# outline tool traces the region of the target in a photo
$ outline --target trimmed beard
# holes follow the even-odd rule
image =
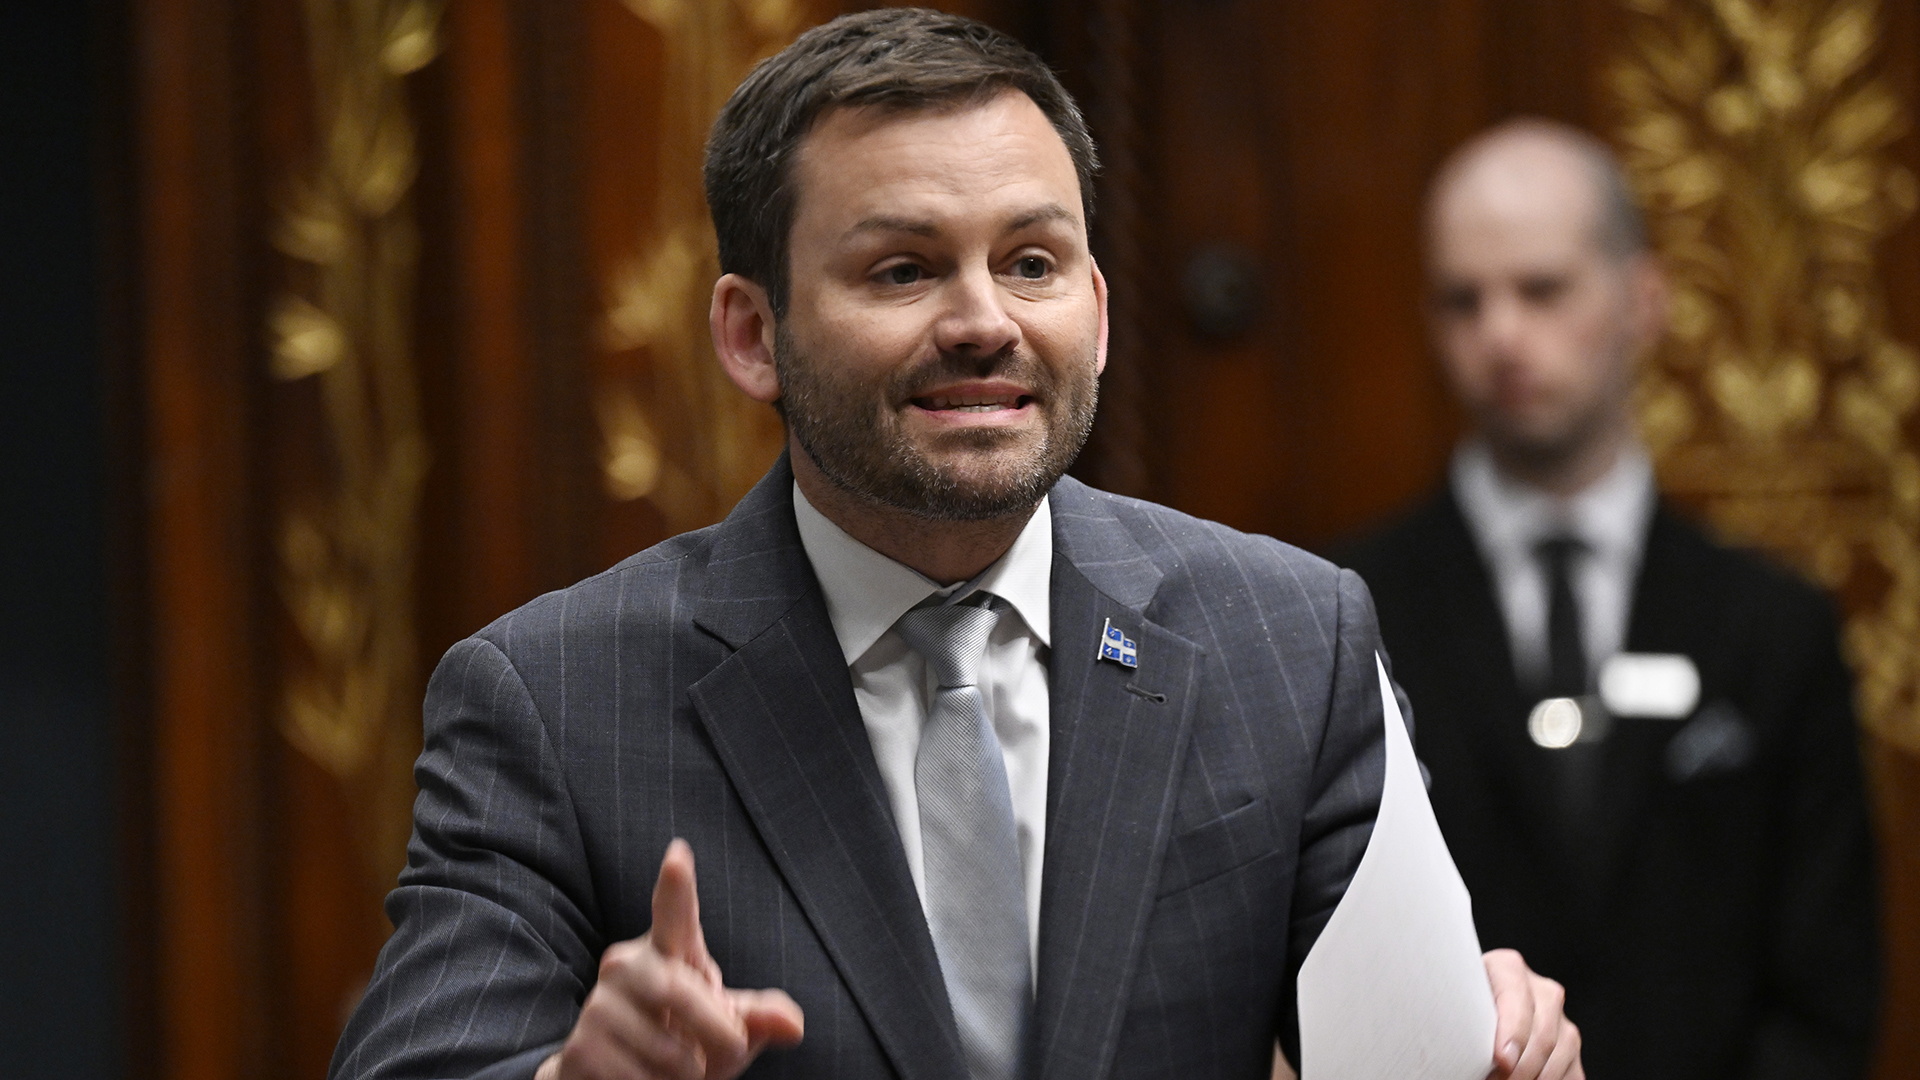
[[[927,519],[976,522],[1030,512],[1068,469],[1088,439],[1097,407],[1098,383],[1091,354],[1074,370],[1087,375],[1068,379],[1023,351],[1008,350],[985,357],[941,354],[936,360],[898,372],[880,383],[845,377],[840,366],[800,353],[784,325],[775,327],[775,365],[782,392],[781,412],[796,440],[830,482],[858,498]],[[999,429],[956,432],[943,437],[943,447],[974,451],[979,458],[998,450],[984,476],[968,476],[973,470],[935,462],[910,440],[900,422],[901,409],[924,389],[957,379],[1001,377],[1024,384],[1046,420],[1043,438],[1031,448],[1014,448],[1019,435]]]

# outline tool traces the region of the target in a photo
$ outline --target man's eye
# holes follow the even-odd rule
[[[923,275],[922,269],[918,265],[910,263],[901,263],[888,268],[881,273],[887,284],[898,285],[909,285],[915,283],[921,279]]]
[[[1479,296],[1477,290],[1466,288],[1441,289],[1436,296],[1436,303],[1440,310],[1446,314],[1454,316],[1470,317],[1476,313],[1479,305]]]
[[[1535,304],[1548,304],[1558,299],[1567,292],[1569,283],[1565,278],[1543,276],[1524,279],[1520,286],[1521,295],[1528,301]]]
[[[1040,279],[1046,276],[1050,268],[1046,260],[1037,256],[1028,256],[1017,261],[1014,268],[1017,276],[1028,279]]]

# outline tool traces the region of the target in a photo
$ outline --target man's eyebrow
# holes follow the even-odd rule
[[[926,237],[936,237],[942,232],[937,225],[929,221],[881,215],[864,218],[846,231],[848,236],[874,232],[894,232]],[[1009,220],[1002,230],[1006,233],[1015,233],[1038,224],[1057,221],[1072,223],[1077,219],[1069,209],[1059,203],[1049,203],[1020,213]]]
[[[1009,221],[1005,231],[1010,233],[1019,231],[1038,224],[1055,221],[1073,222],[1077,219],[1068,208],[1057,203],[1049,203],[1023,213]]]
[[[846,231],[849,236],[871,232],[902,232],[925,237],[933,237],[938,235],[940,231],[932,222],[885,216],[874,216],[862,220]]]

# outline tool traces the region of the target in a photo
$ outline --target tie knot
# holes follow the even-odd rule
[[[1534,546],[1535,555],[1547,568],[1550,574],[1559,575],[1564,574],[1574,558],[1587,550],[1587,544],[1576,536],[1558,534],[1539,540]]]
[[[895,629],[908,646],[925,659],[941,689],[975,685],[989,635],[997,618],[990,596],[978,604],[968,602],[914,608],[903,615],[895,624]]]

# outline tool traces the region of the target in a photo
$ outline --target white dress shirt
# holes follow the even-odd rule
[[[1656,498],[1651,460],[1637,443],[1627,448],[1607,473],[1570,498],[1559,498],[1501,473],[1484,443],[1470,440],[1453,455],[1451,486],[1470,531],[1491,572],[1512,651],[1516,677],[1523,687],[1543,681],[1548,666],[1547,619],[1549,582],[1534,545],[1552,536],[1571,536],[1585,544],[1585,552],[1573,560],[1569,579],[1580,609],[1582,638],[1590,672],[1597,673],[1602,663],[1624,647],[1633,591]]]
[[[1009,551],[973,580],[944,588],[918,572],[862,544],[811,506],[795,483],[793,504],[803,546],[823,589],[830,618],[850,671],[858,705],[888,795],[914,884],[925,907],[926,897],[915,768],[920,737],[935,689],[927,664],[892,629],[896,620],[929,596],[990,592],[1007,603],[989,638],[979,684],[1003,753],[1011,794],[1025,888],[1030,950],[1037,952],[1050,730],[1047,659],[1049,646],[1052,545],[1049,501],[1044,499]]]

